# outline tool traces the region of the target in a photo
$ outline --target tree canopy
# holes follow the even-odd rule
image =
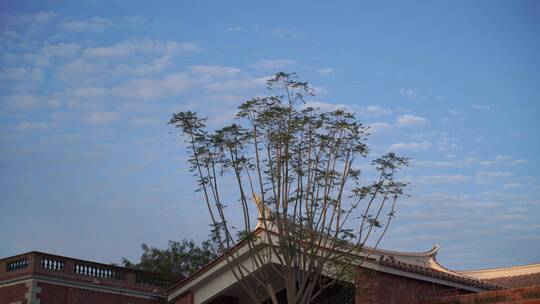
[[[408,165],[408,159],[389,152],[359,166],[358,161],[368,158],[369,150],[367,144],[369,129],[355,118],[355,114],[345,109],[326,111],[309,106],[305,101],[316,93],[307,83],[299,80],[296,74],[280,72],[266,82],[271,95],[253,98],[240,104],[235,121],[231,124],[213,131],[207,131],[206,119],[191,111],[175,113],[169,122],[180,130],[186,141],[191,169],[197,180],[197,191],[201,192],[216,236],[222,249],[228,252],[227,258],[237,279],[255,304],[269,299],[274,304],[279,302],[276,296],[279,287],[273,285],[271,277],[280,277],[285,283],[287,303],[311,303],[326,289],[341,281],[350,281],[361,256],[378,246],[395,214],[396,203],[407,185],[395,179],[399,170]],[[243,264],[241,256],[232,250],[239,240],[244,240],[249,248],[250,267]],[[252,210],[258,210],[258,218],[254,218]]]
[[[151,247],[146,244],[142,244],[141,248],[143,252],[138,263],[132,262],[126,258],[121,259],[123,266],[157,273],[170,277],[177,281],[182,279],[197,271],[214,259],[217,254],[216,249],[211,240],[204,241],[200,246],[196,244],[194,240],[185,240],[179,241],[169,241],[167,249],[160,249],[155,247]]]

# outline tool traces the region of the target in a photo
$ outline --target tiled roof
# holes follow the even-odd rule
[[[378,263],[384,266],[390,267],[395,269],[418,274],[430,277],[453,282],[482,289],[489,290],[498,290],[505,289],[505,286],[498,284],[494,282],[490,282],[469,277],[463,275],[455,274],[417,265],[410,264],[399,261],[390,257],[384,257],[379,259]]]
[[[488,279],[484,279],[486,281],[501,285],[511,288],[518,288],[525,287],[540,286],[540,273],[534,273],[532,274],[527,274],[512,276],[500,277]]]

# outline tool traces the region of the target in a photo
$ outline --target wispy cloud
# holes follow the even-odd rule
[[[90,124],[97,125],[101,125],[108,124],[115,121],[119,119],[119,114],[115,112],[94,112],[87,114],[83,119],[84,122]]]
[[[520,183],[506,183],[505,185],[504,183],[504,188],[507,189],[509,189],[518,188],[522,186]]]
[[[475,104],[471,104],[470,107],[477,110],[490,110],[490,107],[485,105]]]
[[[296,60],[286,59],[264,59],[256,62],[250,65],[250,67],[263,70],[271,70],[275,72],[281,69],[286,69],[290,68],[296,64]]]
[[[318,69],[317,72],[320,76],[326,76],[330,75],[334,73],[334,69],[332,68],[320,68],[322,69]]]
[[[493,172],[495,171],[491,172],[482,171],[476,173],[475,180],[477,183],[482,185],[495,183],[494,182],[499,179],[510,177],[512,174],[509,172],[499,172],[501,171]]]
[[[368,124],[370,134],[376,134],[381,133],[385,131],[391,130],[393,126],[391,124],[383,122],[376,122]]]
[[[200,83],[198,80],[191,77],[185,73],[169,73],[160,78],[148,78],[132,79],[112,89],[114,92],[119,95],[126,98],[141,99],[147,99],[145,100],[167,97],[187,90]]]
[[[103,31],[108,28],[113,27],[115,24],[111,20],[103,18],[97,17],[93,17],[88,19],[82,20],[73,20],[60,22],[58,25],[61,29],[68,31],[74,32],[93,31]]]
[[[455,144],[454,139],[449,137],[445,135],[443,135],[441,139],[437,142],[437,149],[440,151],[454,151],[460,149],[460,147],[456,142]]]
[[[488,160],[480,162],[480,164],[484,166],[503,165],[518,165],[527,163],[529,161],[526,159],[515,159],[511,156],[505,155],[496,155],[493,160]]]
[[[190,68],[191,72],[197,75],[205,77],[232,77],[237,75],[241,73],[241,69],[234,67],[227,66],[209,65],[199,65],[197,66],[193,66]]]
[[[390,108],[386,108],[382,106],[376,105],[372,105],[368,106],[364,109],[368,114],[376,116],[388,115],[392,113],[392,111]]]
[[[397,125],[400,126],[413,126],[427,124],[428,120],[422,117],[406,114],[399,116],[397,120]]]
[[[408,88],[399,88],[397,90],[399,94],[406,97],[410,99],[416,99],[417,97],[417,93],[415,90]]]
[[[43,130],[51,128],[54,126],[54,123],[49,122],[35,121],[22,121],[17,125],[17,129],[23,131],[30,131]]]
[[[414,180],[416,182],[428,184],[439,184],[456,183],[460,183],[467,182],[472,180],[472,177],[466,175],[458,174],[451,174],[449,175],[435,175],[423,176],[415,177]]]
[[[525,164],[529,162],[529,160],[525,159],[516,159],[518,160],[514,160],[509,163],[512,165],[516,165]]]
[[[243,32],[247,30],[243,27],[237,26],[235,27],[222,27],[222,30],[226,32]]]
[[[473,157],[465,157],[464,159],[458,160],[437,161],[425,160],[413,160],[414,167],[415,166],[419,167],[436,168],[440,168],[461,167],[471,165],[476,163],[477,159]]]
[[[5,110],[10,111],[23,111],[34,110],[42,107],[46,105],[44,99],[39,96],[33,94],[25,93],[18,93],[14,94],[5,96],[0,99],[0,104]]]
[[[109,46],[92,47],[84,49],[82,53],[84,57],[95,58],[115,58],[129,56],[136,54],[146,54],[150,53],[159,54],[169,54],[179,52],[196,52],[201,50],[197,43],[189,42],[165,41],[167,42],[145,39],[138,40],[131,40],[122,42]]]
[[[60,43],[60,44],[48,46],[42,49],[43,54],[45,55],[47,59],[62,58],[66,58],[75,56],[79,53],[82,48],[79,44],[73,43]]]
[[[392,144],[387,149],[393,151],[398,150],[407,150],[416,151],[427,150],[431,148],[432,147],[432,143],[428,141],[424,141],[422,142],[410,142],[404,143],[406,142],[400,142]]]

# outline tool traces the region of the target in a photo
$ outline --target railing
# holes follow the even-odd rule
[[[16,260],[6,263],[6,272],[13,272],[22,270],[28,268],[29,263],[29,259],[27,258],[23,258]]]
[[[122,286],[125,288],[136,288],[146,290],[161,290],[165,287],[172,285],[174,281],[167,277],[159,274],[117,266],[59,256],[38,252],[31,252],[26,254],[0,259],[0,281],[26,275],[46,275],[66,279],[84,281],[95,284],[102,284],[114,286]]]
[[[119,280],[125,280],[125,275],[124,271],[118,270],[115,266],[115,268],[104,266],[96,266],[95,264],[81,263],[75,263],[73,270],[76,274],[84,276],[88,276],[98,278],[110,279]]]
[[[43,269],[61,271],[64,271],[65,261],[46,257],[42,257],[40,260],[40,267]]]

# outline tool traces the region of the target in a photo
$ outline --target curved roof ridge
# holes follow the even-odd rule
[[[431,263],[430,267],[439,271],[446,272],[454,275],[459,276],[465,277],[471,279],[478,279],[471,276],[465,275],[461,273],[454,270],[448,268],[442,265],[436,258],[437,257],[434,257],[429,261],[433,263]]]
[[[435,257],[441,247],[437,244],[427,251],[417,252],[407,252],[403,251],[391,250],[376,248],[373,253],[405,256],[416,257]],[[372,250],[373,248],[367,246],[363,247],[368,250]]]

